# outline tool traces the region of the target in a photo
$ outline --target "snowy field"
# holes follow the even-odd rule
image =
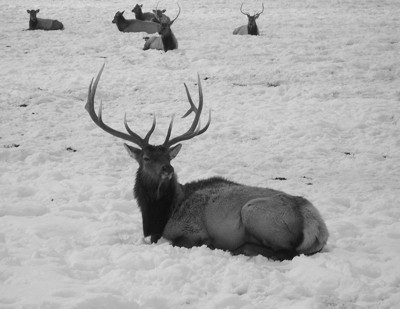
[[[144,33],[120,33],[111,22],[116,11],[124,9],[126,18],[134,18],[132,1],[69,0],[59,1],[0,0],[0,84],[0,309],[64,308],[85,309],[93,308],[120,309],[155,308],[258,308],[399,308],[400,298],[400,153],[400,0],[264,0],[265,11],[258,20],[261,37],[233,36],[232,30],[248,21],[239,11],[241,0],[179,0],[182,11],[172,28],[179,42],[179,49],[171,52],[142,51]],[[96,105],[103,101],[105,122],[122,131],[125,110],[132,129],[142,134],[146,133],[156,112],[158,125],[151,143],[163,143],[171,114],[183,115],[188,105],[183,85],[185,81],[197,102],[197,73],[201,75],[206,110],[212,109],[212,124],[205,134],[187,142],[173,163],[181,183],[217,175],[245,184],[270,187],[306,197],[319,209],[327,224],[331,235],[323,252],[312,256],[298,256],[291,261],[277,262],[261,257],[232,256],[227,252],[202,247],[190,249],[172,247],[166,240],[150,245],[143,239],[141,215],[132,194],[137,163],[128,156],[120,141],[99,129],[91,120],[84,108],[90,79],[97,74],[103,63],[107,63],[96,95]],[[64,23],[65,31],[27,31],[29,16],[26,9],[39,9],[38,18],[54,18]],[[159,5],[173,18],[177,12],[176,1],[162,0]],[[183,133],[191,120],[177,117],[173,134]],[[261,10],[261,1],[246,1],[243,9],[252,13]],[[155,7],[155,0],[143,2],[145,12]]]

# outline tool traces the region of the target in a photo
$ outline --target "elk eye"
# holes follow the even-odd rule
[[[148,157],[143,157],[143,159],[145,162],[149,162],[150,160],[150,158]]]

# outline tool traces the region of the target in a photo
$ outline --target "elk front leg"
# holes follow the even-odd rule
[[[157,243],[157,241],[161,238],[166,222],[166,220],[161,220],[162,216],[157,215],[159,213],[153,214],[149,211],[143,210],[142,213],[142,217],[143,231],[144,237],[146,237],[150,236],[151,243]]]
[[[193,236],[189,237],[185,236],[181,236],[176,238],[172,241],[172,245],[175,246],[187,248],[198,247],[204,245],[205,245],[211,249],[215,248],[211,245],[211,241],[208,239],[204,239],[200,237]]]

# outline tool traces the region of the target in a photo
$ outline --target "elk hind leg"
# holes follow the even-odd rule
[[[248,242],[261,245],[270,249],[275,252],[289,252],[292,256],[296,251],[297,246],[303,241],[303,222],[301,213],[293,197],[285,194],[278,194],[271,197],[253,199],[246,203],[241,210],[242,221],[246,231]]]
[[[316,253],[322,250],[328,240],[329,234],[327,227],[318,210],[308,201],[302,198],[298,197],[300,204],[300,211],[304,222],[303,235],[303,240],[296,249],[300,253],[304,254],[309,255]]]

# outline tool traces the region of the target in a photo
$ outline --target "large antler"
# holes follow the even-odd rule
[[[181,9],[179,5],[179,3],[177,3],[177,5],[179,9],[177,16],[171,21],[170,22],[168,17],[168,23],[170,27],[178,17],[180,15]],[[158,2],[154,11],[153,9],[153,12],[155,12],[155,17],[158,22],[162,23],[163,21],[159,19],[156,13],[158,12]],[[164,23],[167,23],[165,20]]]
[[[242,3],[240,8],[240,12],[243,14],[247,16],[251,16],[249,15],[251,14],[243,12],[242,9],[243,3]]]
[[[260,14],[261,15],[262,14],[264,10],[264,6],[262,2],[262,11],[260,12],[255,14],[255,17],[258,18]]]
[[[173,23],[178,17],[180,15],[181,9],[178,3],[177,3],[179,10],[177,16],[169,23],[170,25],[170,27]]]
[[[149,145],[149,139],[155,128],[156,124],[156,118],[154,115],[152,126],[146,135],[144,139],[130,129],[127,122],[125,113],[124,124],[126,129],[129,134],[115,130],[107,125],[102,120],[102,104],[100,104],[98,115],[96,113],[94,107],[94,99],[98,83],[105,65],[104,63],[93,84],[93,78],[90,84],[88,94],[88,98],[85,107],[95,124],[105,131],[116,137],[126,140],[135,144],[142,148]],[[190,139],[203,133],[208,129],[211,121],[211,110],[209,113],[209,118],[207,124],[200,130],[200,117],[203,107],[203,97],[201,84],[199,75],[198,74],[199,97],[199,105],[197,108],[193,102],[186,84],[184,84],[190,107],[189,109],[182,118],[185,118],[193,112],[195,113],[195,117],[189,130],[185,133],[170,140],[174,117],[171,119],[166,138],[162,146],[169,147],[179,142]]]
[[[102,121],[102,102],[100,105],[98,115],[96,113],[94,107],[94,99],[96,91],[97,86],[104,68],[105,64],[104,63],[96,78],[93,84],[93,78],[90,84],[88,92],[88,98],[85,107],[93,121],[97,125],[105,131],[116,137],[129,141],[137,145],[142,148],[149,144],[149,139],[155,128],[156,123],[156,119],[154,115],[152,126],[146,135],[144,139],[130,129],[127,123],[126,113],[124,119],[124,124],[126,129],[129,134],[115,130],[107,125]]]
[[[264,10],[264,6],[262,2],[262,11],[258,13],[257,12],[254,16],[257,18],[262,14]],[[242,11],[242,10],[243,2],[240,8],[241,13],[249,17],[252,16],[248,13],[246,13]]]
[[[174,118],[172,118],[168,129],[167,136],[164,142],[163,146],[167,147],[171,147],[172,145],[182,141],[190,139],[203,133],[207,130],[210,124],[211,120],[211,109],[209,113],[209,118],[207,124],[201,129],[200,121],[200,117],[203,107],[203,97],[202,88],[199,75],[198,76],[199,98],[199,105],[200,106],[196,107],[193,102],[186,84],[184,84],[188,100],[191,105],[189,109],[182,118],[185,118],[193,112],[195,113],[195,117],[189,130],[183,134],[174,138],[171,140],[169,140],[171,133]]]

